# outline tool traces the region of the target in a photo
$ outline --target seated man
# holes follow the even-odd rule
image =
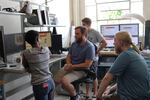
[[[87,74],[83,71],[74,71],[76,70],[80,70],[81,68],[83,69],[87,69],[92,65],[94,57],[95,57],[95,53],[94,46],[91,42],[87,40],[87,30],[86,28],[82,26],[79,26],[75,28],[75,37],[76,41],[73,43],[72,44],[70,48],[69,52],[67,56],[66,63],[63,68],[59,71],[58,70],[58,74],[62,74],[63,72],[67,73],[63,76],[61,75],[56,76],[58,75],[54,76],[56,77],[60,77],[58,78],[62,77],[61,78],[60,80],[58,79],[57,81],[57,79],[54,81],[61,83],[64,89],[68,92],[71,97],[70,96],[70,100],[77,100],[78,97],[75,90],[73,85],[70,83],[81,78],[85,77],[86,75]]]
[[[143,57],[139,54],[139,50],[137,48],[132,42],[131,38],[128,32],[119,32],[115,34],[114,40],[115,50],[119,55],[112,66],[106,74],[101,83],[99,87],[98,95],[97,96],[97,100],[150,100],[150,77],[147,70],[147,65]],[[117,84],[111,87],[112,88],[107,88],[113,77],[117,77]],[[110,92],[116,91],[114,90],[118,90],[112,94],[114,95],[110,95]]]

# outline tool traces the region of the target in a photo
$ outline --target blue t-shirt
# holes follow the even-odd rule
[[[95,54],[95,50],[94,46],[91,42],[87,40],[84,44],[81,45],[76,42],[72,43],[72,45],[69,51],[70,56],[71,54],[72,64],[79,64],[85,62],[85,60],[94,60]]]
[[[110,73],[117,77],[118,95],[120,96],[121,100],[132,100],[145,96],[150,96],[150,80],[147,68],[148,68],[146,63],[143,57],[137,53],[137,52],[130,48],[128,50],[123,52],[119,55],[110,69],[109,72]],[[150,100],[149,98],[148,100]]]

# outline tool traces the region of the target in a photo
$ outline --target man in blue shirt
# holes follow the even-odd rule
[[[90,41],[95,45],[96,49],[96,55],[94,60],[95,64],[95,66],[93,66],[91,70],[95,72],[97,74],[98,78],[99,79],[101,75],[100,76],[101,68],[98,68],[98,55],[99,51],[106,47],[107,44],[102,34],[100,33],[96,30],[92,28],[91,29],[92,20],[90,18],[86,17],[82,19],[82,25],[86,27],[87,27],[88,31],[87,36],[88,40]],[[96,78],[93,83],[93,97],[96,97],[98,88],[97,89],[98,85],[98,81],[97,78]],[[88,98],[90,94],[89,89],[90,91],[90,86],[87,82],[86,87],[86,97]],[[98,69],[100,70],[97,70]]]
[[[114,39],[115,50],[119,55],[116,60],[112,66],[106,74],[101,83],[99,87],[98,95],[97,96],[97,100],[103,100],[101,99],[108,100],[114,100],[111,98],[115,98],[115,100],[150,100],[150,77],[147,70],[147,65],[144,59],[139,53],[138,49],[136,47],[132,42],[131,38],[128,32],[117,32]],[[114,77],[117,77],[117,83],[115,86],[108,88],[107,87]],[[115,90],[116,88],[117,92],[115,96],[108,96],[112,90]]]
[[[78,97],[75,90],[73,85],[70,83],[81,78],[85,77],[86,75],[86,73],[82,71],[76,71],[74,70],[85,69],[83,68],[87,69],[92,65],[95,55],[95,50],[94,46],[91,42],[87,40],[87,29],[83,26],[79,26],[75,28],[75,42],[73,43],[72,44],[70,48],[69,52],[67,56],[66,63],[63,68],[59,72],[58,70],[58,74],[66,72],[64,73],[66,73],[63,77],[61,74],[59,78],[62,77],[60,80],[55,80],[60,83],[61,83],[64,89],[68,92],[71,97],[70,96],[70,100],[78,100],[77,97]],[[56,76],[58,77],[57,74]]]

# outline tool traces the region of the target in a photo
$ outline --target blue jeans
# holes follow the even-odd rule
[[[33,85],[33,89],[35,100],[54,100],[54,95],[55,85],[53,80],[51,79],[47,81],[47,82],[39,84],[40,85]]]

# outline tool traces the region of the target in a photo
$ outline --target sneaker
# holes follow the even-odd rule
[[[80,95],[75,95],[77,96],[70,96],[70,100],[80,100]]]

